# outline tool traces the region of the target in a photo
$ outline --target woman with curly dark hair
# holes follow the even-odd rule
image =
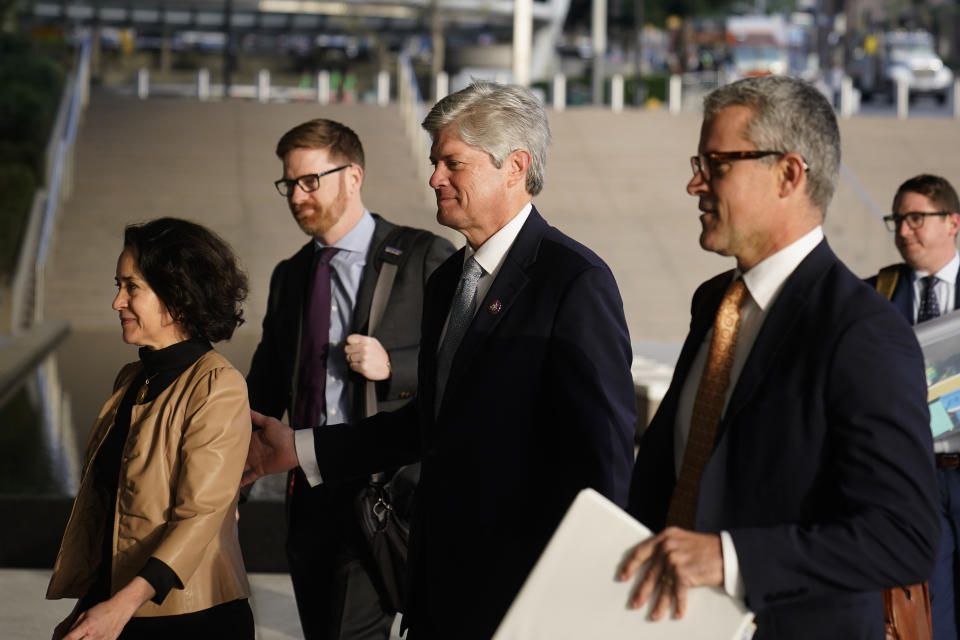
[[[90,434],[82,479],[47,592],[47,598],[80,598],[73,612],[54,630],[53,639],[106,638],[254,638],[254,623],[248,602],[249,590],[237,535],[236,513],[238,489],[251,432],[250,414],[244,377],[209,344],[230,338],[242,320],[241,304],[247,294],[247,280],[227,243],[203,226],[171,217],[127,227],[116,271],[117,294],[112,305],[119,315],[124,342],[140,345],[140,361],[124,366]]]

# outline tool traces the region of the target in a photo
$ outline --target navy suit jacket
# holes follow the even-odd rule
[[[626,505],[636,418],[635,394],[630,369],[632,354],[619,291],[609,268],[592,252],[548,225],[534,208],[522,228],[455,355],[438,416],[434,416],[436,357],[440,337],[463,266],[463,250],[455,254],[432,275],[425,292],[417,400],[397,411],[383,413],[347,427],[314,430],[316,451],[324,482],[333,482],[421,458],[422,472],[415,505],[410,548],[411,594],[406,615],[412,638],[489,638],[577,492],[589,485],[622,506]]]
[[[892,296],[890,300],[903,316],[909,324],[914,325],[914,293],[913,280],[914,272],[907,264],[899,264],[899,276]],[[960,277],[955,283],[954,310],[960,308]],[[875,288],[878,277],[878,274],[866,280],[869,285]]]
[[[786,281],[763,324],[734,389],[701,483],[695,529],[706,532],[729,531],[735,544],[748,605],[757,615],[758,640],[884,638],[881,589],[925,580],[933,566],[939,528],[935,503],[934,470],[922,355],[912,331],[894,309],[839,262],[824,240],[806,257]],[[701,285],[693,297],[691,326],[668,391],[640,445],[631,491],[630,511],[653,530],[662,529],[675,481],[673,434],[679,395],[695,355],[710,327],[733,272],[727,272]]]

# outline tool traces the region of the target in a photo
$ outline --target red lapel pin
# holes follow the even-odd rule
[[[489,304],[487,308],[489,313],[495,315],[499,313],[502,308],[502,304],[500,300],[496,299]]]

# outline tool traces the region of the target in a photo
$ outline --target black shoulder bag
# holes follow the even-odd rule
[[[420,464],[401,466],[388,480],[385,473],[371,474],[367,485],[359,492],[355,501],[355,509],[361,529],[367,541],[379,573],[383,593],[392,612],[402,611],[405,600],[409,532],[414,491],[419,480]],[[404,235],[411,245],[423,231],[400,228],[389,236],[380,254],[382,262],[371,305],[367,335],[373,335],[384,313],[398,268],[403,258],[403,250],[391,245],[392,239],[397,245]],[[377,413],[376,383],[368,380],[366,386],[366,417]]]

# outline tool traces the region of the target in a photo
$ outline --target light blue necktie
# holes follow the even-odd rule
[[[435,401],[435,414],[439,413],[447,380],[454,356],[473,318],[477,301],[477,288],[478,282],[483,273],[483,269],[472,255],[466,262],[453,300],[445,335],[438,354],[437,365],[437,379]]]

